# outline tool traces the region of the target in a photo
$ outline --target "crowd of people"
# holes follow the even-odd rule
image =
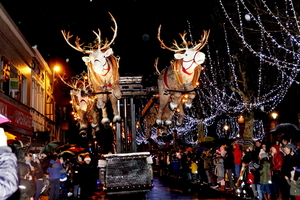
[[[94,155],[90,153],[80,154],[77,156],[68,158],[61,156],[55,152],[39,153],[36,154],[31,151],[29,147],[23,147],[21,143],[17,141],[10,145],[7,146],[6,137],[2,128],[0,128],[0,169],[1,173],[0,182],[1,186],[0,199],[17,200],[40,200],[41,195],[48,196],[50,200],[88,199],[93,195],[97,185],[98,175],[97,164],[98,158]]]
[[[184,181],[193,184],[207,185],[216,190],[227,192],[250,199],[279,200],[279,199],[288,200],[300,200],[300,142],[290,142],[289,139],[283,139],[273,144],[267,144],[261,141],[255,141],[250,145],[246,145],[240,144],[239,140],[230,141],[223,144],[211,143],[205,147],[201,146],[196,148],[180,148],[176,150],[160,151],[153,153],[153,161],[154,172],[157,172],[158,176],[171,178],[180,181]]]
[[[217,142],[205,143],[200,143],[197,148],[181,148],[170,150],[152,152],[153,164],[153,170],[159,177],[165,177],[191,184],[206,186],[221,191],[231,192],[239,196],[243,196],[250,199],[271,200],[300,200],[300,142],[292,142],[288,139],[283,139],[273,144],[265,143],[261,141],[253,141],[253,144],[242,145],[238,140],[223,143]],[[0,182],[1,188],[0,199],[17,200],[36,200],[40,199],[41,194],[45,194],[52,200],[89,199],[94,192],[96,185],[99,181],[99,175],[97,164],[100,155],[94,155],[90,153],[79,154],[75,157],[67,157],[61,156],[54,151],[46,153],[35,153],[30,150],[30,147],[25,147],[18,141],[7,146],[4,130],[0,127],[0,169],[1,173]]]

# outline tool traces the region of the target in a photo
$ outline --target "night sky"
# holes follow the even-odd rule
[[[116,56],[120,56],[120,67],[119,69],[121,76],[128,75],[144,75],[155,74],[154,64],[155,58],[160,57],[159,68],[163,69],[173,57],[173,53],[167,50],[161,49],[157,37],[157,31],[160,24],[162,25],[161,36],[167,46],[170,46],[174,39],[181,43],[178,33],[183,33],[184,30],[188,31],[188,40],[196,41],[199,39],[203,29],[208,29],[210,24],[209,19],[210,6],[208,1],[187,0],[183,1],[175,0],[171,1],[151,0],[110,0],[106,1],[98,0],[91,1],[87,0],[30,0],[26,1],[12,0],[1,0],[2,4],[28,41],[32,46],[37,45],[38,49],[46,61],[51,65],[56,62],[60,62],[69,74],[78,74],[87,68],[81,58],[84,54],[73,49],[66,43],[61,33],[61,30],[70,31],[75,37],[79,36],[85,45],[94,41],[96,37],[92,31],[100,29],[102,34],[102,38],[106,37],[110,40],[114,34],[110,28],[114,26],[108,13],[109,12],[114,16],[118,25],[118,34],[112,47]]]

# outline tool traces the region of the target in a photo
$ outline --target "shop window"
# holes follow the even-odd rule
[[[19,71],[4,57],[1,57],[1,68],[0,87],[0,91],[18,100],[19,101],[21,101],[21,90],[23,89],[22,86],[22,78],[23,78]]]

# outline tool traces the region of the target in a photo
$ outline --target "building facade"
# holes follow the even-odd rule
[[[0,124],[6,131],[25,143],[34,146],[41,146],[43,143],[61,139],[56,137],[59,133],[59,124],[56,124],[56,105],[53,96],[54,73],[40,54],[36,46],[32,47],[24,37],[3,6],[0,3],[0,56],[1,60],[0,67],[0,113],[12,121],[8,123]]]

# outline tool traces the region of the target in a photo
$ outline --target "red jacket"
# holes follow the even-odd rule
[[[235,145],[235,147],[233,151],[234,159],[234,164],[236,164],[241,165],[242,161],[242,151],[239,145]]]
[[[283,153],[280,150],[278,145],[273,145],[272,148],[273,146],[276,150],[278,152],[274,154],[271,159],[271,166],[272,170],[281,170],[282,165],[284,157]]]

